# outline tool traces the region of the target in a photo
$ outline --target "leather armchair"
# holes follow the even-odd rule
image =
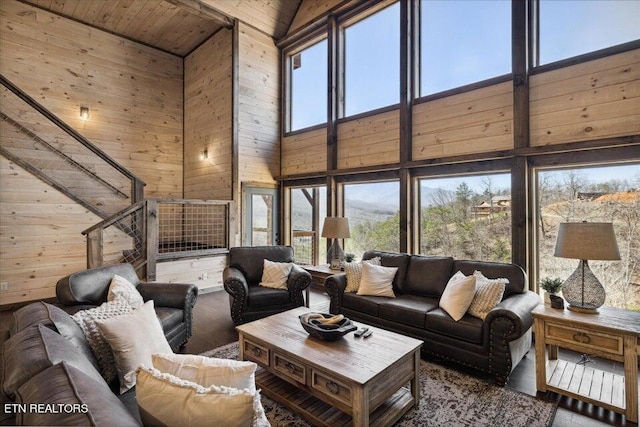
[[[224,269],[223,276],[224,288],[229,295],[230,308],[232,320],[238,325],[304,305],[303,291],[311,284],[311,275],[303,269],[294,264],[287,281],[287,289],[275,289],[259,286],[262,277],[264,260],[266,259],[275,262],[294,262],[293,248],[289,246],[259,246],[255,247],[234,247],[229,250],[229,265]]]
[[[125,278],[135,285],[145,301],[153,300],[156,313],[162,325],[166,338],[174,351],[186,343],[192,335],[193,317],[193,310],[198,294],[198,288],[193,284],[169,283],[151,283],[141,282],[131,264],[117,264],[83,271],[71,274],[59,280],[56,286],[56,296],[63,309],[70,314],[99,305],[107,301],[109,285],[114,275],[118,275]]]

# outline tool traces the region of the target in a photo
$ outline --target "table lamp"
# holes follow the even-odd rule
[[[562,292],[569,305],[569,310],[593,314],[598,312],[597,308],[603,305],[606,297],[605,290],[603,286],[588,266],[588,260],[621,260],[612,223],[590,223],[585,221],[578,223],[561,223],[559,227],[554,256],[558,257],[576,259],[580,260],[578,267],[563,284]]]
[[[335,264],[344,259],[344,253],[339,244],[338,239],[342,239],[350,237],[350,235],[348,219],[343,217],[326,217],[323,226],[321,234],[322,237],[333,239],[333,243],[329,248],[327,254],[327,261],[331,266],[333,268],[339,268],[339,266]]]

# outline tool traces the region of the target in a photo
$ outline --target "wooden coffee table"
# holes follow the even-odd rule
[[[256,383],[265,395],[298,413],[314,424],[333,427],[345,425],[364,426],[389,426],[419,402],[419,378],[421,341],[398,334],[369,326],[374,332],[369,338],[355,338],[351,332],[337,341],[327,342],[310,337],[300,324],[297,316],[312,311],[304,306],[243,325],[238,326],[241,359],[254,361],[262,367],[256,374]]]

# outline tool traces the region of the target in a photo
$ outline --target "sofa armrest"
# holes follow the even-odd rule
[[[225,290],[230,296],[231,315],[234,322],[237,326],[243,323],[242,314],[246,308],[248,303],[248,284],[244,275],[239,269],[228,266],[223,271],[223,285]]]
[[[541,303],[540,297],[532,291],[527,291],[524,293],[510,296],[506,298],[490,311],[485,319],[485,323],[490,326],[486,329],[486,333],[499,333],[505,335],[507,342],[521,337],[530,329],[533,324],[532,310]]]
[[[325,281],[325,290],[330,297],[330,313],[334,314],[338,314],[341,312],[343,295],[346,288],[347,283],[346,274],[342,273],[329,276]]]
[[[299,306],[304,306],[304,298],[301,292],[304,290],[311,284],[312,278],[310,274],[299,266],[294,263],[288,278],[287,282],[287,286],[291,296],[292,296],[294,302]]]
[[[145,301],[154,300],[154,306],[163,307],[168,307],[190,311],[193,307],[197,299],[198,291],[197,286],[193,284],[173,283],[141,282],[137,288]]]

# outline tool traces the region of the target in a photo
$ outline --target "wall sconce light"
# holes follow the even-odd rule
[[[208,158],[208,150],[206,147],[200,154],[200,160],[204,160]]]
[[[87,120],[89,117],[89,108],[84,106],[81,106],[80,109],[80,116],[82,120]]]

